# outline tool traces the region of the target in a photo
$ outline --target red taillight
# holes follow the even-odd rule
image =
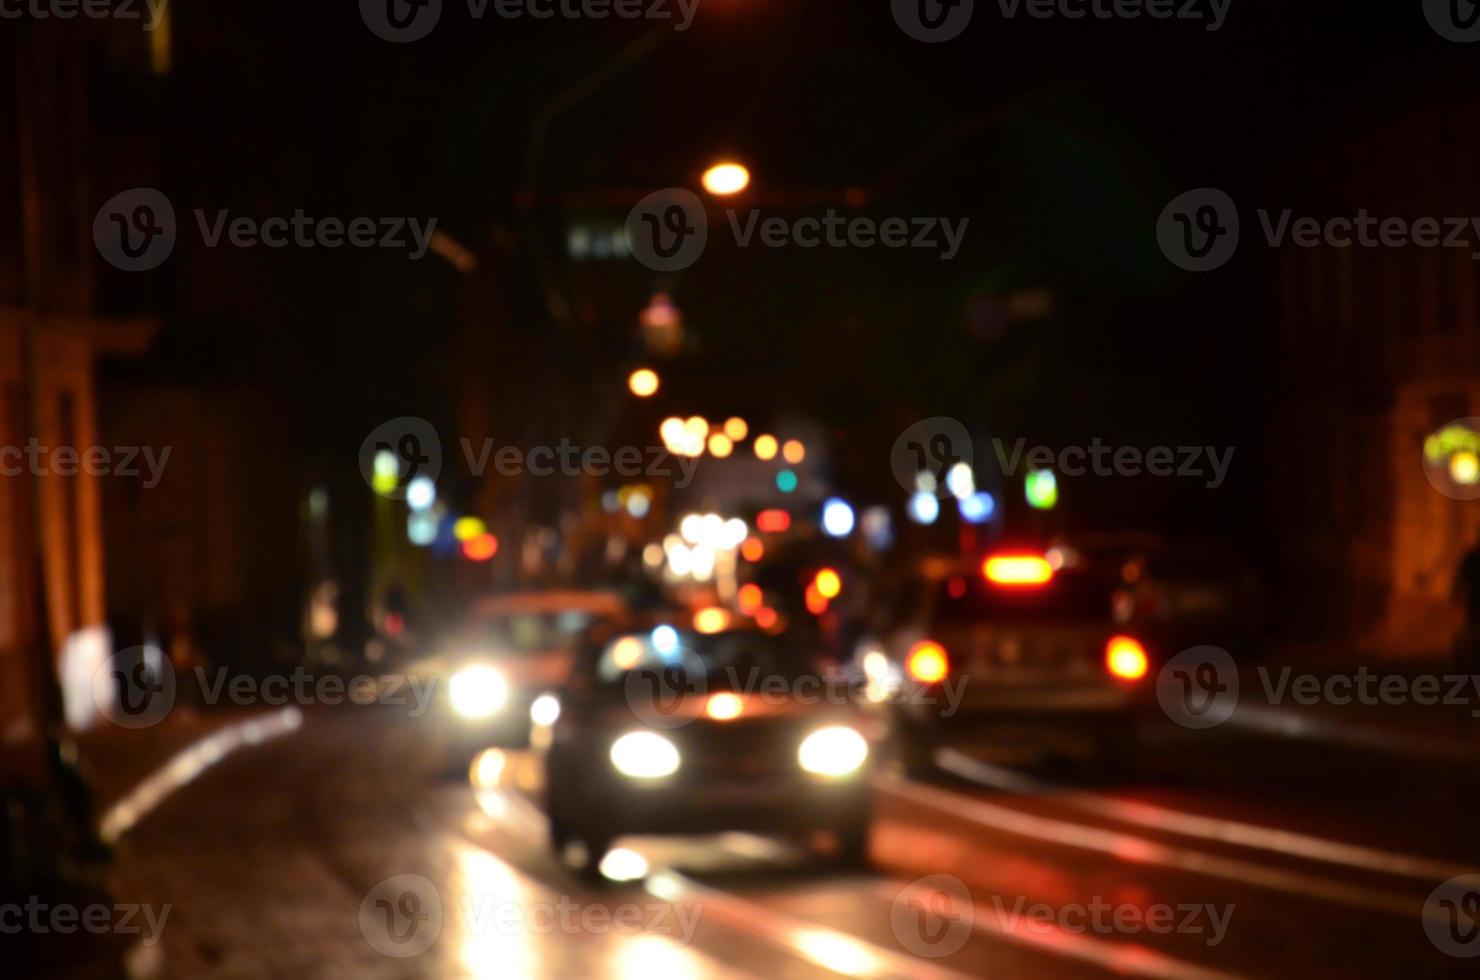
[[[1105,656],[1107,668],[1112,675],[1125,680],[1138,680],[1145,676],[1149,667],[1149,663],[1146,652],[1142,644],[1133,638],[1124,635],[1112,637],[1107,643]]]
[[[1032,586],[1045,584],[1050,581],[1053,575],[1053,568],[1044,557],[1037,555],[995,555],[987,558],[982,567],[983,574],[988,581],[997,585],[1012,586]]]
[[[937,683],[946,677],[949,667],[948,657],[944,648],[939,644],[929,640],[923,640],[914,644],[910,649],[907,657],[906,668],[912,678],[921,683]]]

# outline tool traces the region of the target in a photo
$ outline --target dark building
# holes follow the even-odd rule
[[[1287,207],[1295,218],[1357,218],[1362,209],[1376,219],[1465,218],[1466,247],[1298,247],[1289,241],[1266,255],[1277,266],[1271,303],[1270,390],[1265,401],[1268,448],[1261,475],[1272,520],[1266,536],[1286,573],[1287,620],[1347,636],[1359,647],[1401,653],[1446,651],[1459,620],[1450,599],[1454,573],[1465,550],[1480,540],[1480,505],[1440,494],[1425,477],[1421,453],[1427,436],[1445,423],[1480,413],[1480,271],[1476,233],[1465,216],[1480,214],[1480,113],[1472,99],[1435,104],[1433,91],[1465,91],[1450,85],[1427,85],[1422,100],[1412,93],[1395,94],[1388,105],[1363,105],[1314,129],[1305,155],[1295,148],[1258,203],[1275,223]],[[1245,213],[1244,235],[1264,237],[1253,213]]]

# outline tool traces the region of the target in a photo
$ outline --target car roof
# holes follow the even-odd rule
[[[555,614],[567,612],[582,612],[600,615],[618,615],[627,610],[627,603],[618,593],[587,590],[556,590],[549,591],[511,592],[486,597],[474,603],[471,610],[474,617],[485,618],[514,614]]]

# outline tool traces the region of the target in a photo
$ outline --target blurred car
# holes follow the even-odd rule
[[[556,703],[553,693],[564,683],[584,631],[619,620],[627,614],[624,601],[612,592],[542,591],[502,594],[486,598],[471,607],[463,627],[442,642],[442,652],[415,664],[412,673],[438,680],[431,712],[438,742],[454,762],[467,763],[481,750],[492,746],[521,747],[528,743],[533,721],[551,720]]]
[[[872,814],[868,777],[872,753],[867,722],[855,705],[798,697],[807,680],[820,680],[804,651],[785,638],[750,629],[726,630],[707,635],[661,626],[647,633],[625,633],[590,646],[570,676],[546,757],[546,800],[552,849],[563,858],[573,842],[584,844],[583,870],[592,873],[616,837],[634,835],[687,835],[739,831],[786,836],[811,844],[819,831],[830,837],[832,860],[853,865],[866,863]]]
[[[1138,716],[1155,703],[1153,657],[1144,640],[1113,621],[1110,601],[1115,582],[1065,548],[1042,551],[1022,549],[991,553],[979,561],[927,558],[884,594],[877,631],[854,648],[854,665],[891,713],[896,746],[907,772],[930,772],[935,749],[944,742],[976,736],[985,723],[1019,719],[1072,721],[1091,730],[1097,759],[1115,765],[1133,765],[1138,745]]]
[[[1115,622],[1173,652],[1195,646],[1213,645],[1225,648],[1239,658],[1256,655],[1263,625],[1263,610],[1257,578],[1252,569],[1227,547],[1215,545],[1185,545],[1142,550],[1125,556],[1117,565],[1120,583],[1111,600]]]

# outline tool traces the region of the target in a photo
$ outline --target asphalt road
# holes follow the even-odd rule
[[[837,873],[782,843],[738,834],[699,841],[626,841],[611,870],[641,879],[594,886],[580,882],[552,859],[544,846],[537,768],[526,752],[488,756],[477,780],[447,771],[418,722],[385,709],[318,709],[291,732],[241,746],[145,812],[123,838],[114,883],[118,899],[172,907],[160,941],[141,961],[159,976],[192,977],[797,977],[1358,976],[1473,976],[1480,947],[1463,906],[1453,914],[1436,886],[1480,864],[1475,827],[1476,771],[1236,733],[1154,732],[1146,768],[1132,780],[1093,770],[1069,738],[1056,746],[1026,732],[990,758],[975,752],[945,753],[946,772],[927,783],[880,777],[872,872]]]

